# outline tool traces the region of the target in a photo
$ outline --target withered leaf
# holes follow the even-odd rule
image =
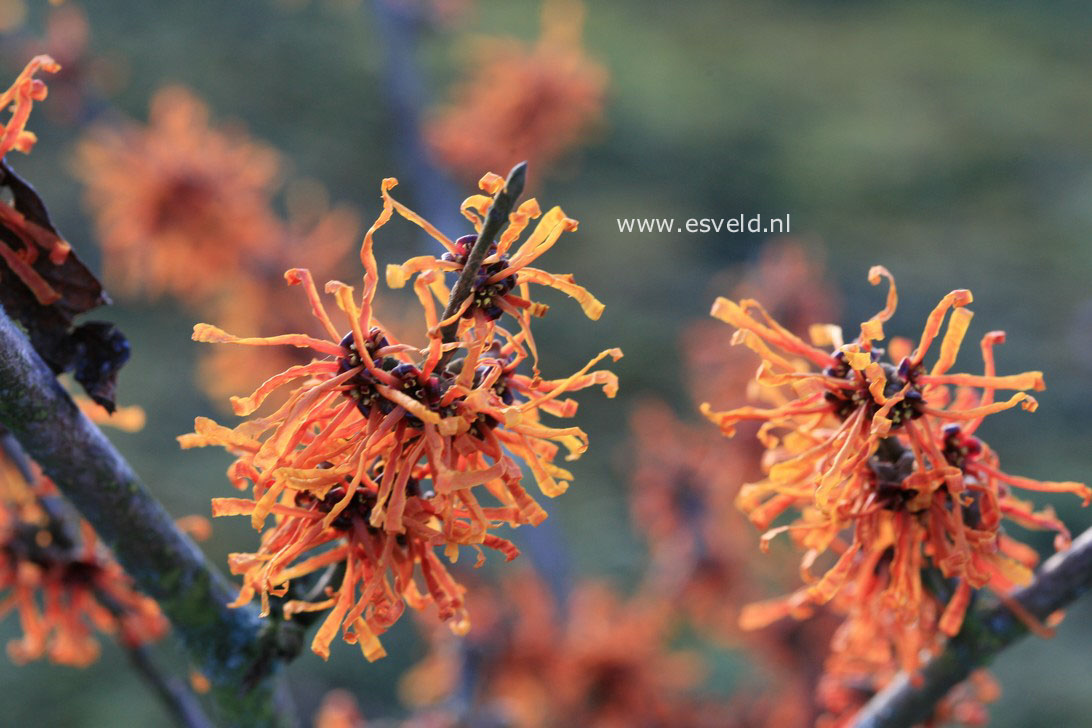
[[[100,282],[70,249],[63,256],[46,254],[33,255],[27,270],[17,273],[11,266],[12,253],[0,257],[0,302],[9,314],[25,328],[34,347],[55,373],[72,371],[89,396],[109,411],[114,412],[116,379],[119,370],[129,357],[129,345],[123,334],[110,323],[95,321],[76,324],[75,317],[110,302]],[[28,231],[40,230],[59,240],[46,208],[36,191],[10,168],[5,160],[0,160],[0,187],[10,191],[12,204],[0,201],[9,214],[12,208],[17,215],[5,215],[0,221],[0,244],[15,252],[28,249]],[[35,287],[28,285],[27,278],[32,278]]]

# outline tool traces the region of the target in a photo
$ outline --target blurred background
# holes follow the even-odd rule
[[[701,385],[714,383],[731,328],[703,322],[716,295],[785,296],[785,280],[817,289],[795,304],[809,322],[829,315],[848,328],[882,307],[882,294],[865,281],[870,265],[885,264],[899,281],[900,308],[888,330],[916,337],[925,314],[952,288],[971,288],[976,316],[958,370],[979,371],[976,339],[993,328],[1009,333],[998,355],[1001,373],[1042,369],[1048,384],[1035,415],[1016,410],[987,420],[981,431],[1010,473],[1051,480],[1089,480],[1092,355],[1092,84],[1092,9],[1086,3],[691,2],[684,5],[618,0],[590,2],[582,24],[575,4],[510,3],[497,0],[255,0],[142,3],[102,0],[87,4],[0,0],[2,78],[12,79],[34,52],[50,52],[66,67],[31,120],[40,142],[30,156],[9,155],[9,163],[41,192],[59,229],[106,282],[117,304],[92,316],[117,322],[132,342],[133,356],[120,377],[120,403],[146,409],[146,428],[110,436],[173,515],[208,514],[210,497],[233,494],[224,475],[230,456],[212,449],[182,452],[174,439],[203,415],[230,423],[223,399],[250,391],[261,378],[235,362],[212,363],[189,336],[196,320],[244,328],[291,325],[247,316],[271,294],[230,279],[247,265],[314,266],[351,283],[361,275],[354,257],[360,236],[379,210],[379,180],[398,176],[398,196],[454,237],[471,231],[456,210],[481,173],[530,158],[531,194],[581,221],[547,256],[543,268],[572,274],[607,305],[600,322],[585,320],[572,300],[544,294],[554,311],[535,330],[547,377],[574,371],[606,345],[623,348],[618,399],[583,393],[579,421],[593,442],[540,532],[512,536],[556,590],[595,577],[623,595],[646,583],[651,539],[634,515],[632,481],[642,445],[630,424],[654,400],[700,430]],[[99,187],[128,180],[136,191],[156,184],[156,168],[184,168],[188,158],[211,157],[211,194],[260,197],[265,238],[238,242],[239,255],[218,266],[227,283],[190,296],[154,279],[165,271],[195,268],[198,281],[217,273],[197,255],[157,259],[144,231],[129,232],[140,244],[111,251]],[[101,659],[87,670],[0,661],[0,681],[11,696],[1,723],[16,726],[160,725],[168,718],[108,639]],[[1028,640],[1002,654],[994,668],[1004,693],[990,709],[994,726],[1080,725],[1092,711],[1086,676],[1092,672],[1092,603],[1077,603],[1053,641]],[[353,648],[338,644],[327,664],[306,652],[288,669],[301,714],[311,716],[329,689],[348,689],[369,718],[399,719],[410,713],[403,674],[430,653],[430,638],[407,617],[384,639],[390,657],[368,665]],[[666,644],[701,657],[707,670],[689,689],[718,702],[776,681],[741,641],[683,627]],[[792,214],[791,242],[759,234],[621,233],[619,217],[716,217]],[[256,542],[247,519],[220,519],[204,548],[215,564]],[[381,265],[424,252],[428,243],[410,225],[387,228],[376,246]],[[106,162],[173,135],[181,151],[121,169]],[[1092,514],[1069,497],[1034,497],[1037,504],[1052,503],[1074,533],[1092,524]],[[805,271],[803,279],[776,274],[778,250]],[[163,660],[188,673],[182,653],[166,643]],[[266,163],[270,173],[251,179],[230,170]],[[11,618],[0,624],[0,642],[19,634]],[[1049,536],[1020,534],[1047,554]],[[773,596],[794,582],[787,576],[758,596]],[[397,320],[405,301],[392,293],[386,300]]]

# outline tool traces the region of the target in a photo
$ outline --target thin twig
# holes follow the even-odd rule
[[[208,719],[198,698],[185,682],[176,676],[166,674],[153,661],[149,649],[141,645],[125,647],[125,651],[132,666],[155,691],[181,728],[214,728],[214,724]]]
[[[0,451],[6,459],[18,469],[23,479],[28,483],[34,482],[34,475],[30,461],[14,436],[4,427],[0,424]]]
[[[1003,604],[981,614],[968,617],[960,633],[949,641],[943,652],[930,660],[920,671],[920,680],[902,672],[887,687],[872,698],[856,717],[853,728],[906,728],[927,721],[939,701],[955,686],[967,678],[974,669],[987,663],[1002,650],[1028,633],[1026,624]],[[1011,598],[1036,619],[1043,620],[1092,589],[1092,528],[1080,535],[1068,549],[1053,556],[1045,562],[1032,583],[1012,593]]]
[[[522,161],[512,169],[504,185],[494,197],[478,236],[468,255],[464,266],[453,288],[446,308],[443,314],[442,321],[454,316],[466,298],[471,294],[482,263],[503,227],[508,221],[509,216],[523,190],[526,181],[527,163]],[[447,344],[455,341],[459,323],[458,318],[440,329],[443,343]],[[446,355],[441,361],[441,367],[446,360]]]
[[[207,561],[196,545],[177,528],[172,518],[135,475],[130,466],[97,427],[82,414],[12,320],[0,310],[0,424],[8,428],[22,446],[94,528],[139,589],[157,601],[196,664],[212,683],[211,696],[219,713],[218,721],[226,725],[280,725],[292,719],[276,709],[274,671],[259,683],[244,690],[244,679],[255,662],[262,660],[261,621],[254,607],[230,608],[234,587]]]
[[[397,0],[374,0],[371,20],[376,25],[383,54],[384,75],[387,91],[384,105],[389,114],[390,132],[396,168],[405,173],[408,193],[414,197],[416,208],[441,229],[456,229],[466,221],[456,210],[461,198],[446,172],[435,164],[422,135],[422,121],[428,101],[428,91],[424,82],[418,58],[427,15],[418,3],[401,2]],[[432,244],[432,240],[423,235],[421,246]]]

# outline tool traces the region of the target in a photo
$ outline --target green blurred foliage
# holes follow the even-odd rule
[[[976,297],[972,339],[999,327],[1010,335],[998,358],[1003,372],[1044,369],[1048,384],[1038,413],[1008,412],[981,428],[1010,472],[1051,479],[1088,479],[1092,364],[1092,137],[1091,8],[1083,3],[709,2],[666,3],[596,0],[589,9],[586,42],[613,75],[605,131],[535,188],[541,201],[559,204],[582,225],[550,253],[543,267],[574,273],[608,305],[599,323],[584,321],[571,301],[545,296],[555,310],[537,331],[546,376],[572,370],[609,342],[628,354],[616,366],[623,388],[614,402],[590,392],[582,397],[580,423],[591,435],[593,447],[573,468],[577,482],[551,509],[577,571],[631,584],[641,572],[645,553],[628,519],[625,459],[627,415],[637,397],[668,398],[684,416],[695,417],[680,367],[679,331],[709,310],[716,271],[753,259],[763,240],[751,235],[619,234],[615,219],[635,216],[694,217],[792,213],[793,232],[825,244],[832,278],[845,294],[847,327],[882,306],[882,295],[864,281],[870,264],[885,264],[899,280],[902,307],[888,330],[915,335],[934,301],[954,287],[972,288]],[[403,196],[413,199],[412,181],[394,167],[381,38],[375,31],[372,4],[314,2],[292,11],[265,0],[146,3],[99,0],[88,4],[93,51],[127,60],[128,82],[110,105],[144,119],[150,94],[166,83],[185,83],[207,100],[218,118],[237,119],[291,159],[292,171],[328,184],[334,201],[356,204],[370,219],[377,211],[381,177],[403,176]],[[122,301],[106,314],[129,332],[135,356],[121,377],[121,400],[148,409],[146,431],[111,436],[173,514],[207,513],[210,496],[229,494],[221,451],[179,451],[173,438],[191,427],[194,416],[221,412],[194,386],[193,316],[166,302]],[[0,662],[0,678],[11,696],[0,724],[18,726],[162,725],[167,718],[108,641],[101,662],[87,671]],[[1084,679],[1091,671],[1092,607],[1077,605],[1053,642],[1026,641],[997,660],[1004,696],[992,710],[995,726],[1078,725],[1092,710]],[[305,716],[331,686],[353,690],[368,716],[397,714],[394,681],[423,652],[408,618],[385,641],[391,657],[369,666],[352,647],[341,646],[327,665],[307,653],[289,669]],[[95,241],[68,169],[78,128],[54,124],[36,110],[32,123],[41,141],[31,157],[12,156],[13,165],[40,188],[60,227],[85,258],[97,266]],[[456,71],[461,33],[535,34],[537,4],[482,1],[458,32],[428,34],[419,53],[431,92],[439,99]],[[207,552],[220,565],[228,551],[250,548],[256,538],[244,518],[219,521]],[[732,682],[747,672],[738,653],[717,656],[714,674]],[[1052,499],[1075,532],[1092,522],[1069,498]],[[186,672],[180,652],[167,646],[161,656]],[[405,255],[381,242],[379,255],[389,261]],[[15,619],[0,625],[0,641],[14,635]],[[980,366],[971,346],[962,368]]]

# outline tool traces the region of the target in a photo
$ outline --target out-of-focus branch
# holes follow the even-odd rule
[[[926,721],[939,701],[956,685],[966,679],[974,669],[988,662],[1001,651],[1028,633],[1025,623],[1003,604],[982,613],[968,617],[961,632],[949,641],[943,652],[932,659],[922,668],[919,681],[904,673],[873,698],[857,715],[853,724],[855,728],[906,728]],[[1045,562],[1032,583],[1012,594],[1011,598],[1036,619],[1043,620],[1092,589],[1092,528],[1079,536],[1068,549],[1053,556]]]
[[[129,465],[97,427],[81,413],[13,321],[0,310],[0,425],[7,427],[22,446],[94,528],[141,591],[156,600],[200,669],[211,681],[213,698],[222,725],[292,725],[293,717],[277,709],[274,668],[257,681],[246,682],[253,665],[264,659],[261,623],[256,610],[249,607],[234,609],[227,607],[234,595],[230,583],[206,561],[198,547],[176,527],[171,517],[136,476]]]
[[[387,87],[386,106],[389,110],[396,167],[404,172],[416,202],[415,207],[442,230],[458,231],[467,221],[456,212],[460,197],[447,175],[433,163],[421,133],[421,122],[427,95],[417,57],[420,39],[426,20],[414,3],[391,0],[373,0],[374,17],[384,54],[384,74]]]
[[[144,646],[126,646],[125,650],[131,665],[155,691],[181,728],[215,728],[213,723],[208,719],[198,698],[184,681],[161,670],[154,662],[148,648]]]

